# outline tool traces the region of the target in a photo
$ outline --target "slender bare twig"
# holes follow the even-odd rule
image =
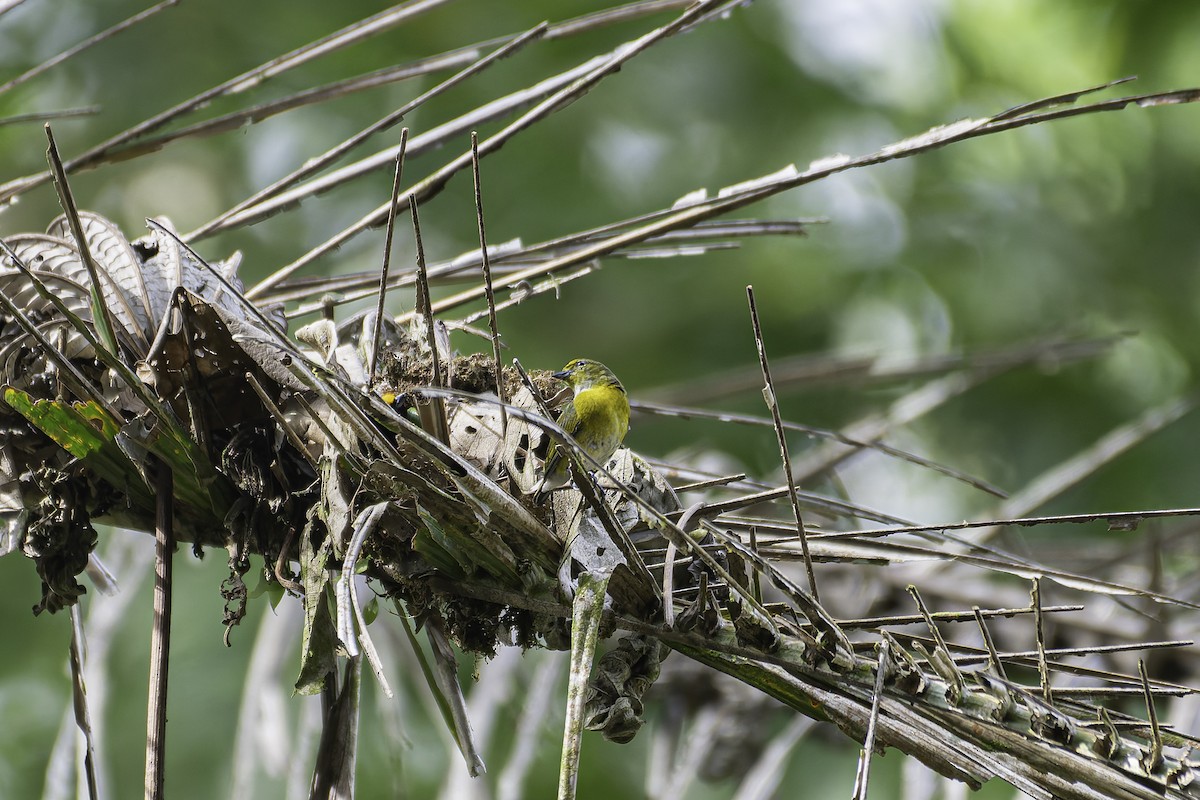
[[[1003,679],[1007,679],[1003,664],[999,656],[987,625],[982,611],[979,606],[973,606],[972,611],[975,618],[988,654],[988,667]],[[1039,613],[1046,613],[1044,609]]]
[[[1041,608],[1040,578],[1035,577],[1032,582],[1031,595],[1031,605],[1034,609],[1035,635],[1039,681],[1041,688],[1042,696],[1046,703],[1053,704],[1053,691],[1050,684],[1045,643],[1044,623]]]
[[[1150,689],[1150,683],[1147,673],[1144,659],[1139,659],[1138,664],[1139,674],[1141,681],[1151,729],[1151,746],[1146,755],[1144,767],[1152,772],[1160,766],[1163,755],[1163,740],[1154,700],[1154,696]]]
[[[48,59],[35,67],[0,85],[0,95],[44,73],[84,51],[128,29],[166,9],[178,4],[179,0],[164,0],[155,6],[138,13],[119,23]]]
[[[1076,107],[1047,111],[1017,118],[970,120],[936,128],[914,137],[897,142],[862,157],[837,156],[814,161],[805,171],[798,171],[793,164],[773,174],[722,189],[715,198],[703,198],[681,203],[668,215],[599,244],[508,276],[501,288],[512,288],[519,283],[555,273],[609,253],[624,246],[670,231],[688,227],[761,201],[778,193],[809,184],[852,169],[863,168],[916,155],[950,144],[976,137],[1078,115],[1123,109],[1129,105],[1148,106],[1197,102],[1200,98],[1200,88],[1133,96]],[[440,300],[436,311],[443,312],[482,298],[481,289],[465,291]]]
[[[67,218],[79,254],[91,281],[91,306],[97,333],[108,351],[116,357],[120,354],[112,314],[104,300],[104,284],[101,279],[100,271],[92,255],[67,178],[66,170],[59,154],[50,124],[45,124],[45,131],[48,142],[47,156],[52,169],[52,174],[61,205]]]
[[[965,352],[924,354],[903,358],[876,352],[861,354],[820,353],[785,356],[772,359],[772,370],[777,386],[787,386],[799,391],[815,387],[841,386],[855,388],[865,388],[939,376],[958,371],[982,371],[990,373],[998,369],[1042,363],[1068,364],[1102,355],[1127,338],[1129,333],[1080,339],[1054,337]],[[687,378],[646,393],[652,401],[663,404],[686,403],[693,406],[743,394],[756,388],[761,377],[757,364],[729,368],[706,375]]]
[[[1062,494],[1119,456],[1188,413],[1196,406],[1197,398],[1193,396],[1173,400],[1149,409],[1130,421],[1116,427],[1079,452],[1029,481],[1021,491],[1008,498],[994,510],[997,518],[1021,516],[1041,507],[1054,498]],[[981,530],[974,541],[983,542],[1000,532],[1001,526]]]
[[[481,58],[392,112],[315,158],[306,160],[303,166],[271,184],[235,206],[200,228],[184,237],[190,241],[220,229],[224,223],[246,209],[274,196],[324,168],[371,137],[396,125],[415,109],[541,37],[545,32],[547,24],[543,23],[515,38],[485,57]],[[278,280],[282,277],[271,276],[264,282],[266,286],[255,287],[261,291],[269,287],[271,279]]]
[[[887,626],[899,626],[926,622],[926,616],[919,614],[897,614],[885,616],[844,620],[838,620],[839,626],[845,629],[876,628]],[[966,622],[976,618],[974,612],[958,611],[929,612],[928,618],[940,622]],[[980,613],[984,618],[1000,617],[1007,618],[1032,613],[1032,608],[1000,608],[996,609],[983,609]],[[1063,613],[1084,610],[1084,605],[1063,605],[1044,608],[1042,613]]]
[[[195,125],[191,132],[226,130],[240,125],[247,119],[258,119],[263,114],[276,113],[275,105],[285,105],[290,108],[301,102],[324,99],[379,84],[382,80],[398,80],[397,71],[421,75],[435,67],[465,65],[477,60],[481,51],[494,47],[499,49],[463,73],[430,92],[440,92],[498,58],[508,55],[526,44],[523,39],[558,39],[576,35],[601,27],[663,11],[685,8],[695,0],[651,0],[603,10],[557,23],[541,25],[523,34],[498,37],[448,51],[397,70],[388,70],[303,93],[290,102],[272,105],[259,111],[251,110],[229,115],[225,119]],[[235,219],[240,211],[263,204],[283,188],[316,172],[307,167],[297,171],[193,232],[187,235],[188,240],[217,232],[235,224],[246,224],[246,219]],[[404,106],[408,111],[433,95],[427,91],[421,98]],[[189,132],[181,131],[162,137],[157,146]],[[320,162],[317,167],[331,163],[322,156],[310,163]],[[372,126],[371,133],[384,129]],[[348,148],[338,145],[339,154]],[[370,165],[356,173],[370,171]],[[355,137],[356,143],[365,140]]]
[[[213,135],[232,131],[294,109],[331,100],[369,89],[425,75],[440,70],[466,66],[478,60],[480,51],[509,44],[514,36],[500,36],[400,65],[311,88],[155,136],[145,136],[124,144],[107,153],[102,160],[125,160],[158,150],[170,143],[188,137]],[[628,19],[633,19],[661,11],[686,7],[695,0],[651,0],[589,14],[549,26],[543,38],[556,39],[579,34]],[[194,233],[185,237],[192,241]]]
[[[899,534],[935,531],[958,530],[997,526],[1013,526],[1028,527],[1052,524],[1079,524],[1100,521],[1107,522],[1112,530],[1133,530],[1143,521],[1155,519],[1200,516],[1200,508],[1177,508],[1122,512],[1104,512],[1068,515],[1055,515],[974,521],[852,531],[810,534],[812,539],[888,536]]]
[[[674,570],[678,550],[674,543],[668,542],[666,549],[662,566],[663,577],[662,582],[663,612],[663,625],[669,629],[675,627],[675,611],[674,607],[675,599]]]
[[[1111,645],[1090,645],[1082,647],[1042,648],[1046,658],[1066,656],[1086,656],[1156,649],[1189,647],[1194,644],[1193,640],[1187,639],[1161,641],[1148,641]],[[1035,660],[1038,656],[1037,649],[1030,651],[1005,651],[998,654],[998,658],[1008,661],[1021,660]],[[975,663],[985,659],[981,656],[956,656],[956,662],[962,664]]]
[[[731,475],[725,475],[674,486],[674,489],[677,494],[694,491],[704,491],[709,489],[727,486],[731,484],[738,483],[744,481],[747,477],[746,473],[739,473]]]
[[[384,252],[380,273],[377,304],[370,349],[370,362],[368,366],[368,387],[373,385],[377,374],[386,295],[387,291],[396,216],[403,170],[404,156],[408,138],[408,128],[404,127],[401,132],[400,146],[397,153],[388,218],[386,228]]]
[[[609,54],[587,62],[576,70],[557,76],[549,81],[550,93],[531,109],[500,131],[484,140],[479,147],[479,156],[483,157],[499,150],[507,141],[576,100],[605,78],[616,72],[631,59],[663,39],[681,32],[699,19],[711,17],[720,8],[730,4],[728,0],[700,0],[672,22],[616,49]],[[267,280],[276,281],[339,247],[363,231],[382,223],[387,213],[386,203],[365,215],[359,220],[279,270]],[[424,202],[441,191],[452,177],[470,166],[472,155],[468,150],[411,188],[404,197],[411,203]],[[323,184],[314,181],[312,186],[303,186],[244,212],[229,223],[241,224],[274,208],[292,204],[306,196],[317,186],[346,179],[344,174],[335,173]],[[457,121],[469,129],[496,112],[486,107]],[[441,142],[446,133],[434,130],[420,138]],[[441,301],[433,310],[440,313],[446,301]],[[476,299],[483,299],[484,292],[481,288]],[[517,105],[525,105],[524,97]],[[252,289],[248,296],[256,296]]]
[[[843,432],[786,421],[782,421],[786,430],[835,441],[851,447],[874,450],[891,457],[934,471],[998,497],[1007,497],[1007,492],[979,478],[967,474],[959,470],[876,440],[855,438]],[[721,422],[757,426],[773,426],[773,420],[758,416],[722,411],[714,411],[692,407],[671,406],[640,400],[633,400],[630,405],[633,410],[654,415],[687,419],[707,419]],[[761,378],[761,369],[758,373]]]
[[[980,371],[952,373],[919,386],[901,396],[881,412],[868,414],[846,427],[843,432],[849,438],[868,441],[875,441],[941,407],[948,402],[1000,373],[998,369],[994,371]],[[849,448],[837,442],[828,442],[825,447],[816,449],[797,460],[794,470],[795,479],[799,481],[812,481],[820,479],[862,452],[862,448]]]
[[[1145,689],[1140,686],[1123,686],[1091,687],[1079,686],[1067,687],[1059,686],[1054,689],[1055,694],[1059,699],[1068,698],[1117,698],[1145,697]],[[1151,694],[1156,697],[1185,697],[1195,694],[1196,690],[1190,687],[1183,687],[1175,688],[1151,687]]]
[[[802,516],[784,428],[776,397],[762,335],[761,327],[752,286],[746,287],[754,338],[764,382],[763,395],[772,417],[789,496],[802,549],[804,562],[811,592],[815,600],[819,603],[819,594],[811,557],[807,535]]]
[[[278,98],[239,109],[232,112],[153,136],[148,136],[122,146],[107,156],[105,160],[122,161],[156,152],[177,141],[185,139],[212,136],[235,131],[293,110],[342,98],[359,92],[425,76],[438,71],[464,66],[477,58],[478,53],[459,51],[454,54],[437,55],[299,91]],[[198,238],[193,231],[184,237],[193,242]]]
[[[26,0],[0,0],[0,16],[5,14],[26,2]]]
[[[4,117],[0,117],[0,126],[38,122],[95,115],[101,110],[98,106],[88,106],[79,108],[21,114]]]
[[[472,131],[471,138],[472,168],[476,214],[480,245],[481,265],[485,288],[488,311],[489,329],[491,336],[497,395],[500,402],[501,432],[501,439],[506,438],[507,430],[506,392],[504,384],[501,356],[501,343],[496,314],[496,307],[493,287],[490,257],[488,252],[483,203],[482,196],[477,132]]]
[[[430,353],[432,373],[431,384],[435,387],[442,387],[444,383],[440,350],[430,295],[423,242],[421,234],[418,207],[410,203],[409,207],[413,225],[417,265],[417,290],[416,305],[417,313],[423,316],[427,343]],[[427,404],[421,405],[419,409],[422,419],[427,425],[428,432],[444,443],[449,443],[450,439],[444,401],[439,397],[434,397]]]
[[[761,585],[761,575],[755,570],[751,577],[751,594],[760,604],[763,600]],[[749,528],[749,544],[751,551],[757,556],[759,555],[758,538],[757,534],[758,532],[757,526],[751,525]]]
[[[671,232],[612,252],[609,257],[633,260],[645,257],[660,258],[694,256],[717,250],[737,248],[739,239],[748,237],[792,234],[801,223],[760,220],[703,223],[691,229]],[[377,282],[376,271],[331,276],[291,277],[279,282],[275,288],[255,297],[260,302],[300,302],[286,312],[290,319],[305,316],[318,309],[315,298],[332,291],[341,292],[340,303],[347,304],[371,295]],[[579,234],[577,244],[562,243],[578,237],[563,237],[555,241],[523,246],[519,239],[493,246],[489,251],[494,276],[498,279],[525,268],[532,263],[543,263],[551,257],[570,252],[592,240],[585,234]],[[448,261],[429,266],[430,284],[474,281],[480,266],[478,248]],[[508,309],[527,299],[593,273],[598,266],[594,262],[574,272],[556,275],[534,284],[524,284],[510,293],[509,299],[496,303],[497,311]],[[459,321],[468,325],[489,315],[486,308],[463,315]],[[394,278],[393,287],[410,285],[415,282],[415,273],[409,271]]]
[[[155,552],[154,619],[151,637],[151,656],[148,705],[145,786],[147,800],[160,800],[164,797],[167,709],[172,600],[174,538],[173,473],[161,460],[156,459],[155,468],[157,515],[155,534],[156,543]]]
[[[1120,687],[1141,689],[1139,678],[1123,673],[1084,666],[1051,657],[1060,654],[1068,656],[1089,656],[1103,653],[1165,648],[1179,648],[1191,646],[1192,641],[1171,641],[1167,642],[1140,642],[1136,644],[1120,645],[1109,648],[1103,646],[1045,649],[1047,669],[1052,672],[1097,679]],[[985,650],[955,643],[955,652],[950,655],[956,669],[988,661],[990,656]],[[1034,651],[1000,652],[997,657],[1007,663],[1038,669],[1038,652]],[[934,638],[900,631],[888,631],[887,635],[894,639],[937,649],[938,645]],[[1155,693],[1175,695],[1194,693],[1193,689],[1184,685],[1161,680],[1153,680]],[[1060,689],[1055,687],[1054,692],[1056,697]]]
[[[80,607],[77,602],[70,607],[71,635],[69,650],[70,668],[74,701],[73,706],[76,724],[83,737],[85,782],[89,800],[98,800],[98,790],[96,751],[85,679],[84,666],[85,640]]]
[[[919,612],[924,619],[927,628],[930,632],[933,645],[928,654],[930,665],[939,676],[948,682],[951,690],[947,700],[956,707],[963,697],[965,684],[963,674],[954,661],[948,645],[930,614],[917,587],[910,584],[905,588],[915,602]]]
[[[219,97],[244,92],[283,73],[387,30],[418,14],[443,4],[448,0],[411,0],[362,20],[240,74],[160,113],[104,141],[72,159],[66,165],[69,172],[97,165],[118,148],[164,127],[176,119],[206,106]],[[44,183],[51,178],[50,173],[40,173],[0,186],[0,203],[21,193]]]
[[[890,656],[890,642],[885,638],[878,644],[878,659],[876,669],[876,676],[866,733],[859,757],[852,796],[853,800],[866,800],[868,791],[870,766],[875,747],[876,725],[879,715],[880,703],[884,690],[884,683],[887,675]]]

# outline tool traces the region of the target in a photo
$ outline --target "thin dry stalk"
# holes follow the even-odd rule
[[[878,644],[878,661],[875,683],[866,734],[860,753],[852,796],[852,800],[866,800],[868,791],[871,760],[875,749],[875,740],[880,704],[884,691],[884,683],[887,675],[890,655],[890,643],[885,639]]]
[[[490,256],[488,251],[481,183],[477,132],[473,131],[471,135],[472,169],[477,226],[479,235],[481,266],[487,301],[489,328],[493,353],[493,361],[496,378],[496,390],[500,405],[501,425],[501,439],[506,438],[507,430],[506,391],[504,385],[501,352],[501,343],[496,314],[496,307],[491,268]]]
[[[84,635],[80,609],[77,603],[70,610],[72,632],[69,649],[69,660],[72,679],[73,703],[76,724],[84,739],[84,760],[85,782],[89,800],[98,800],[98,784],[96,758],[96,751],[84,673]]]
[[[135,15],[97,34],[41,63],[37,66],[0,85],[0,95],[47,72],[73,57],[152,17],[161,11],[178,4],[179,0],[164,0],[158,4]]]
[[[174,527],[173,474],[165,464],[157,463],[155,471],[158,508],[155,537],[154,622],[152,627],[145,772],[145,795],[148,800],[161,800],[165,796],[166,732],[173,585],[173,558],[175,547]]]
[[[820,602],[819,594],[806,532],[797,495],[797,489],[781,415],[771,377],[770,368],[763,341],[762,332],[752,286],[746,287],[754,337],[764,383],[763,396],[772,417],[784,473],[797,531],[802,550],[804,564],[811,592],[815,601]]]
[[[379,280],[378,297],[372,334],[368,380],[368,385],[374,385],[380,357],[380,347],[383,325],[383,320],[390,267],[396,215],[399,203],[400,188],[403,170],[404,156],[408,138],[408,127],[401,130],[401,141],[397,155],[392,187],[391,200],[386,228],[384,251]]]
[[[441,349],[430,294],[426,263],[418,210],[416,206],[410,203],[416,253],[417,269],[417,285],[416,312],[423,318],[427,346],[430,354],[431,374],[431,387],[438,388],[444,386]],[[439,397],[433,397],[427,404],[420,407],[421,416],[427,430],[437,439],[447,445],[450,440],[444,400]]]

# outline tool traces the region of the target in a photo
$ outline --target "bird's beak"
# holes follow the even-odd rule
[[[565,380],[570,376],[570,372],[565,370],[552,373],[551,377],[561,380]]]

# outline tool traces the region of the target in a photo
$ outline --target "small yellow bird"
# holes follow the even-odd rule
[[[604,464],[621,444],[628,430],[630,409],[626,392],[616,376],[604,365],[589,359],[574,359],[567,363],[562,371],[552,373],[552,377],[566,382],[573,391],[573,396],[560,413],[557,424],[576,441],[580,447],[598,462]],[[566,484],[570,476],[568,458],[556,441],[552,441],[548,449],[543,480],[536,495],[540,498],[546,491]]]

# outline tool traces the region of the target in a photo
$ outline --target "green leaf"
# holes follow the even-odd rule
[[[322,536],[320,546],[312,545],[315,524],[310,520],[301,535],[300,554],[301,582],[304,588],[304,619],[302,637],[301,669],[293,691],[300,695],[311,695],[320,693],[328,676],[336,669],[338,643],[335,624],[331,613],[332,593],[327,565],[332,550],[329,536]]]
[[[35,400],[25,392],[6,386],[3,393],[5,402],[72,455],[83,460],[99,452],[107,444],[112,443],[121,426],[93,402],[70,404],[63,401]]]
[[[464,579],[470,574],[465,567],[466,560],[459,557],[456,552],[457,548],[454,540],[449,537],[439,524],[419,503],[416,509],[424,525],[424,530],[418,530],[413,541],[413,548],[433,566],[453,578]]]

